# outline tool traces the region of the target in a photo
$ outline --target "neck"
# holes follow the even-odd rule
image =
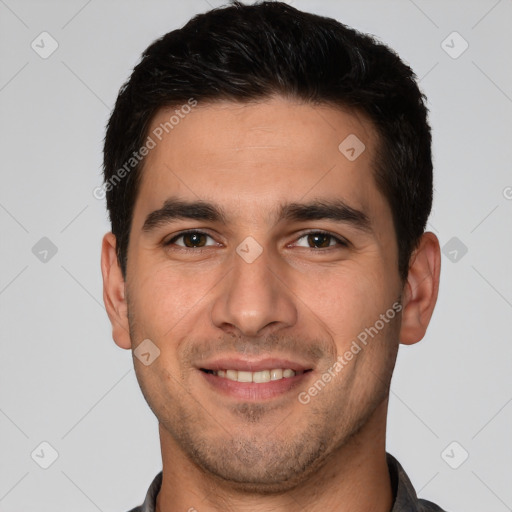
[[[204,471],[189,460],[180,449],[170,434],[160,424],[160,435],[162,451],[163,471],[162,487],[158,495],[156,512],[175,512],[179,511],[214,512],[226,511],[249,512],[285,512],[299,508],[313,512],[329,510],[339,512],[363,512],[369,510],[376,512],[388,512],[392,509],[393,497],[386,459],[385,440],[387,400],[376,409],[368,422],[345,444],[330,454],[321,468],[306,480],[298,483],[296,487],[281,493],[263,494],[249,493],[237,490],[236,486]]]

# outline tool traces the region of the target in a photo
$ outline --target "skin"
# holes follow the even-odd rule
[[[135,370],[144,395],[158,419],[163,463],[163,484],[157,502],[157,511],[274,511],[390,511],[393,497],[385,456],[386,419],[390,380],[399,344],[414,344],[423,338],[437,299],[441,256],[436,236],[426,232],[412,256],[408,280],[402,283],[398,271],[398,250],[390,207],[372,178],[378,137],[370,122],[363,115],[327,106],[313,106],[278,97],[259,103],[245,104],[219,102],[195,107],[147,156],[131,228],[126,279],[122,276],[115,254],[115,237],[107,232],[102,247],[104,298],[116,344],[127,350],[149,338],[160,349],[160,356],[147,366],[134,357]],[[227,396],[210,386],[197,366],[207,360],[226,355],[253,358],[269,355],[304,362],[312,369],[296,388],[267,400]],[[330,220],[275,221],[280,203],[338,199],[367,214],[371,230],[362,230],[350,223]],[[169,197],[192,201],[203,200],[222,206],[227,222],[176,219],[144,232],[143,225],[148,215],[161,207]],[[309,389],[348,350],[358,334],[374,324],[398,300],[404,308],[307,404],[299,403],[298,394]],[[355,161],[349,161],[337,148],[349,134],[355,134],[367,147]],[[198,239],[203,248],[185,248],[183,237],[168,247],[164,243],[188,228],[208,234]],[[235,250],[250,235],[263,251],[249,264]],[[325,231],[349,243],[343,246],[327,236],[312,240],[308,232]],[[149,131],[168,120],[171,110],[158,112]]]

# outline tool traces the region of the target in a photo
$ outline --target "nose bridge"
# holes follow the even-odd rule
[[[249,237],[237,247],[231,261],[232,269],[226,276],[212,310],[212,320],[216,326],[225,329],[231,329],[235,328],[243,334],[249,336],[256,336],[288,326],[296,322],[297,314],[293,296],[281,280],[276,277],[283,268],[279,264],[279,260]]]

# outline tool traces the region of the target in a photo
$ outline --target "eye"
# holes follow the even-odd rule
[[[298,246],[316,249],[324,249],[336,246],[336,245],[346,247],[348,247],[348,242],[327,232],[319,231],[314,231],[303,235],[299,238],[296,244]],[[299,241],[305,239],[305,244],[298,243]]]
[[[164,243],[165,246],[175,245],[181,247],[193,249],[198,248],[208,247],[212,245],[216,245],[216,243],[207,245],[207,239],[213,240],[213,238],[207,234],[203,232],[197,231],[187,231],[179,234]]]

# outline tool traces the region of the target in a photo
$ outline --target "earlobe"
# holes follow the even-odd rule
[[[126,349],[131,349],[131,344],[127,313],[127,306],[125,294],[125,282],[117,259],[116,248],[116,237],[110,232],[103,237],[101,256],[101,268],[103,279],[103,297],[107,313],[112,325],[112,335],[115,342],[119,347]]]
[[[439,242],[436,236],[430,232],[426,232],[422,236],[418,245],[412,256],[407,279],[403,293],[403,305],[402,320],[400,332],[400,343],[409,345],[416,343],[424,337],[437,300],[439,285],[441,259]]]

